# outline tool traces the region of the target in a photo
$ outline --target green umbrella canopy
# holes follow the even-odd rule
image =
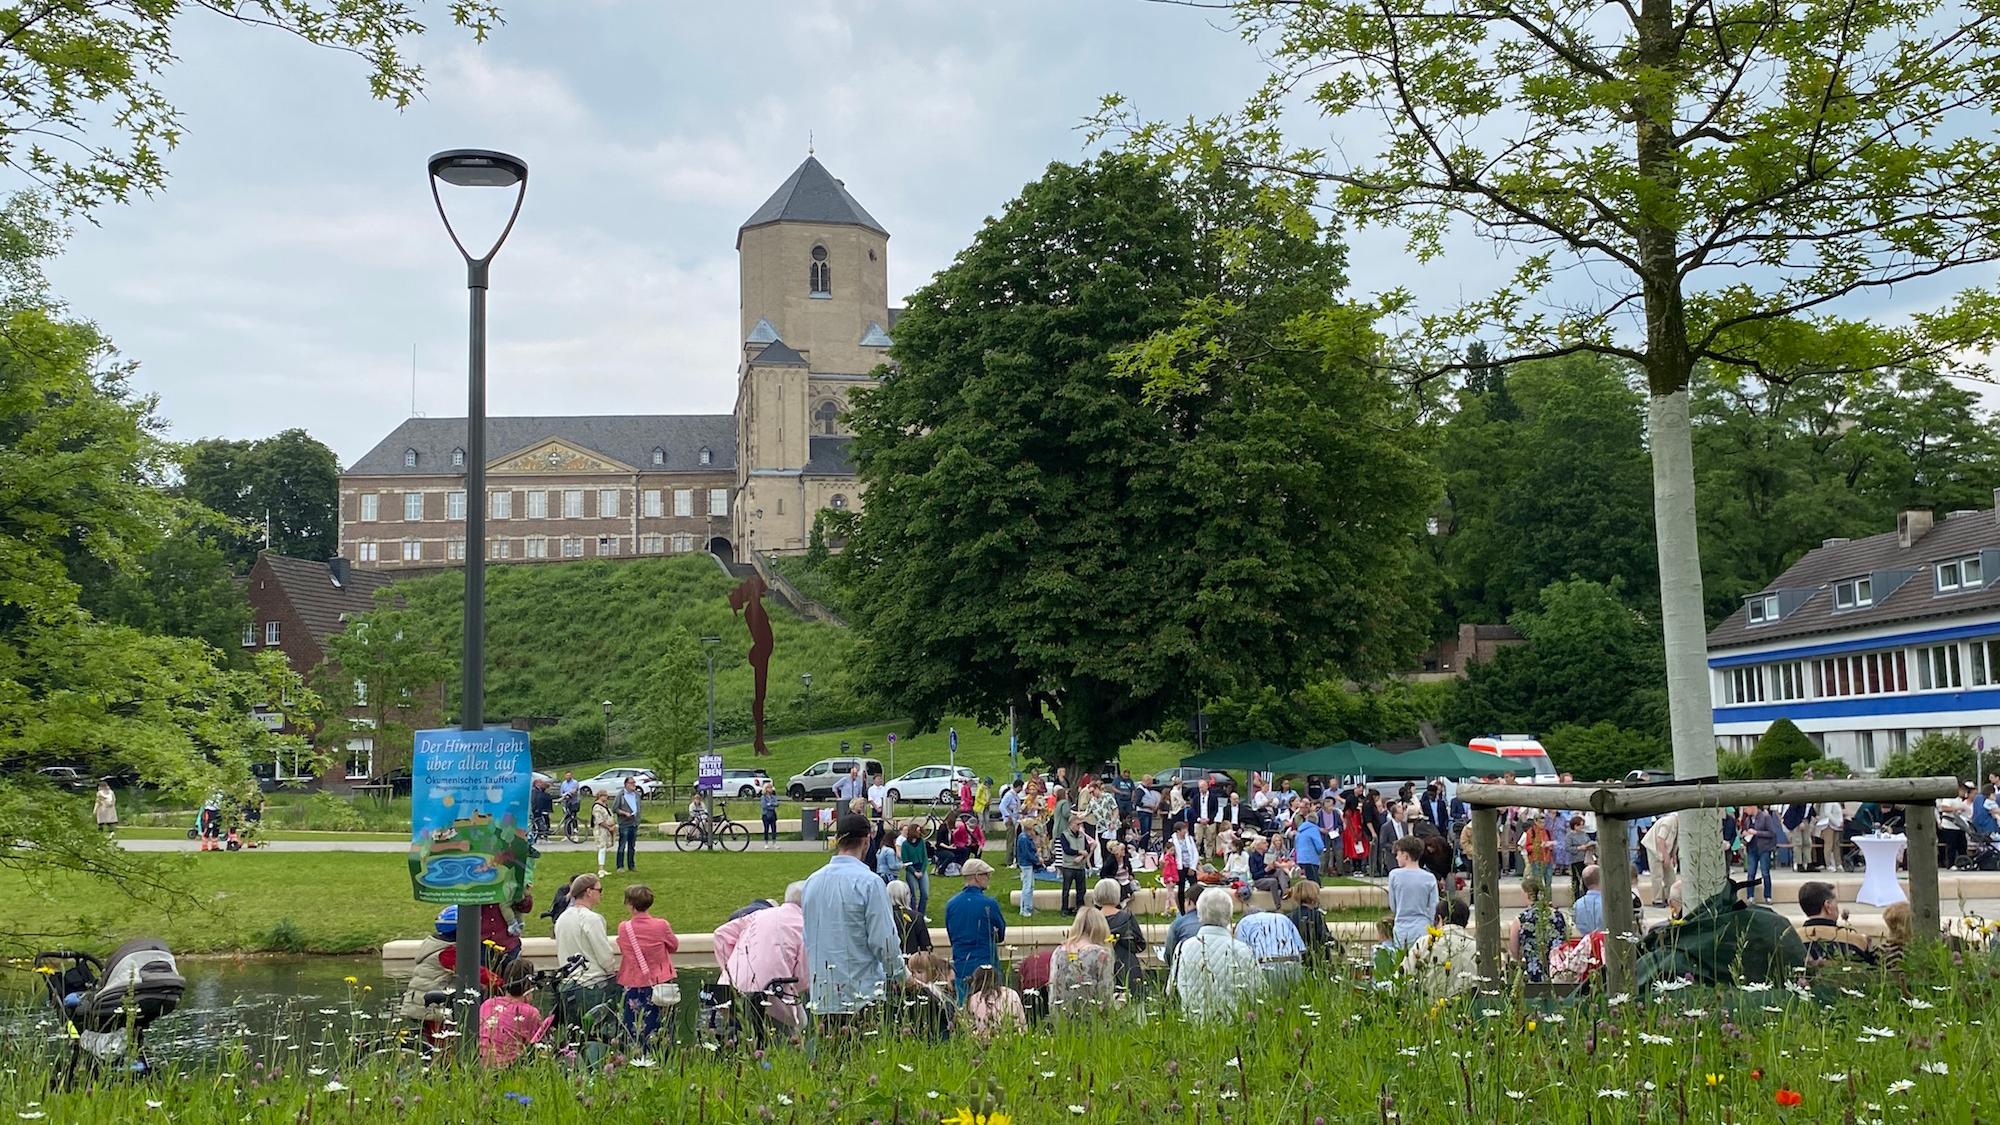
[[[1279,774],[1296,773],[1324,775],[1335,777],[1376,773],[1376,767],[1393,762],[1396,756],[1386,754],[1369,745],[1348,740],[1306,751],[1273,763],[1272,771]]]
[[[1181,760],[1181,766],[1214,770],[1268,770],[1272,763],[1298,754],[1298,750],[1259,740],[1253,740],[1205,751]]]
[[[1510,774],[1533,773],[1535,768],[1531,763],[1520,762],[1473,750],[1461,744],[1441,743],[1415,750],[1383,756],[1386,760],[1381,768],[1367,770],[1371,777],[1390,778],[1417,778],[1444,777],[1458,780],[1505,773]]]

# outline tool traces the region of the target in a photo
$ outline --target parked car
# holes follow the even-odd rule
[[[44,779],[59,787],[79,792],[87,792],[96,789],[96,780],[84,774],[79,768],[71,766],[49,766],[40,768],[40,773]]]
[[[642,799],[650,798],[658,794],[663,786],[651,769],[632,767],[615,767],[604,770],[594,777],[581,781],[580,785],[591,789],[593,795],[606,792],[617,793],[623,791],[626,777],[635,778]]]
[[[763,783],[771,779],[764,769],[731,769],[725,768],[722,772],[721,793],[743,799],[755,798],[761,791]]]
[[[877,758],[837,757],[816,761],[804,771],[791,777],[784,790],[794,800],[820,799],[833,797],[835,785],[855,766],[860,765],[864,780],[872,775],[884,772],[882,764]]]
[[[1165,791],[1170,785],[1179,784],[1185,796],[1192,799],[1198,788],[1199,782],[1205,777],[1211,781],[1211,789],[1226,795],[1237,788],[1236,783],[1231,775],[1223,771],[1204,770],[1192,767],[1170,767],[1153,773],[1154,787]]]
[[[407,767],[369,778],[370,785],[387,787],[390,797],[406,797],[412,795],[413,775]]]
[[[1624,781],[1629,784],[1652,784],[1674,781],[1674,775],[1670,770],[1654,769],[1633,769],[1625,776]]]
[[[924,803],[936,802],[947,789],[955,796],[961,781],[970,779],[977,785],[977,773],[970,768],[945,765],[929,765],[913,769],[886,783],[887,795],[892,802],[906,801]]]

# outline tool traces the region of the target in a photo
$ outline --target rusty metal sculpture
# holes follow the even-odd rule
[[[761,576],[753,573],[729,593],[728,600],[734,612],[745,621],[752,642],[748,655],[754,676],[754,693],[752,710],[755,755],[764,756],[770,754],[765,740],[765,708],[770,658],[774,648],[774,638],[769,617],[762,604],[762,599],[767,587]]]

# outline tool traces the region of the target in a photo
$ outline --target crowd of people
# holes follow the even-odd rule
[[[1383,874],[1390,906],[1372,950],[1376,975],[1399,974],[1432,1000],[1470,991],[1476,980],[1476,943],[1469,929],[1470,809],[1441,780],[1388,793],[1363,785],[1298,790],[1252,775],[1249,799],[1205,780],[1187,789],[1122,778],[1023,778],[1003,787],[967,781],[946,816],[899,821],[879,781],[856,774],[843,780],[829,863],[774,901],[754,900],[715,931],[713,952],[723,992],[754,998],[759,1019],[789,1031],[839,1034],[913,1008],[917,1028],[947,1035],[958,1026],[978,1036],[1113,1009],[1159,989],[1188,1020],[1226,1019],[1346,951],[1321,910],[1322,877]],[[1602,969],[1610,914],[1597,861],[1603,849],[1622,845],[1654,880],[1654,902],[1675,918],[1683,911],[1678,813],[1632,823],[1623,842],[1601,840],[1590,815],[1524,807],[1499,809],[1502,872],[1519,878],[1523,903],[1505,947],[1525,981],[1577,982]],[[572,1013],[615,1005],[631,1042],[642,1051],[659,1039],[662,1016],[681,1002],[673,959],[680,945],[646,885],[629,886],[615,931],[601,914],[602,872],[577,875],[549,910],[563,976],[557,1008]],[[1720,846],[1743,870],[1751,898],[1772,901],[1771,869],[1838,870],[1854,834],[1898,826],[1894,806],[1825,804],[1726,809]],[[502,1065],[550,1029],[527,998],[535,979],[517,957],[526,902],[483,909],[482,930],[499,938],[480,1027],[482,1053]],[[1832,882],[1806,881],[1797,892],[1808,959],[1898,966],[1911,929],[1907,905],[1885,911],[1886,940],[1872,941],[1845,922]],[[1033,917],[1038,882],[1059,884],[1057,912],[1069,919],[1061,944],[1003,960],[1008,920],[991,887],[997,869],[983,857],[989,818],[1008,834],[1004,860],[1020,873],[1020,915]],[[434,1030],[442,1016],[423,997],[453,975],[455,912],[447,909],[420,955],[403,1014]],[[1165,973],[1147,972],[1148,937],[1132,905],[1144,873],[1172,891],[1176,915],[1154,953]],[[1992,784],[1939,807],[1970,835],[1992,837],[1995,813]],[[963,879],[942,911],[949,952],[935,950],[928,918],[933,871]],[[599,811],[617,827],[610,795],[561,795]],[[1637,926],[1645,903],[1636,891],[1626,908]],[[1566,911],[1554,893],[1561,879],[1571,884]]]

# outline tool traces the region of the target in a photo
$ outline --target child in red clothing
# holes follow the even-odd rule
[[[501,992],[484,1001],[479,1009],[479,1048],[482,1061],[491,1066],[504,1067],[511,1064],[530,1046],[541,1041],[553,1024],[554,1015],[546,1017],[525,997],[532,987],[532,966],[524,960],[518,959],[508,964]]]

